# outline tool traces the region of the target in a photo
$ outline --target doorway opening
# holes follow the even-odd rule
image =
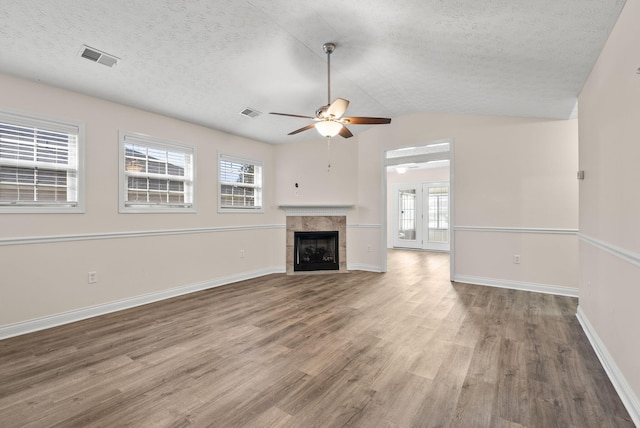
[[[450,256],[450,272],[452,277],[454,272],[453,249],[454,245],[453,236],[453,142],[449,140],[439,140],[424,145],[388,150],[384,153],[385,203],[386,207],[385,234],[387,248],[408,249],[443,252],[448,252]]]

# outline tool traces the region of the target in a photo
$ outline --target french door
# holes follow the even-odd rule
[[[441,251],[449,251],[450,246],[449,241],[450,237],[449,222],[449,182],[439,182],[438,183],[400,184],[394,184],[394,201],[395,211],[394,215],[395,231],[393,246],[400,248],[408,248]]]
[[[449,226],[449,182],[442,182],[440,183],[424,183],[422,188],[424,197],[424,210],[425,214],[423,224],[426,229],[425,237],[422,248],[427,250],[448,251],[450,247],[449,242],[450,237]]]
[[[408,248],[422,248],[422,229],[421,225],[422,221],[422,188],[420,184],[394,184],[394,206],[396,207],[394,215],[395,231],[393,247]]]

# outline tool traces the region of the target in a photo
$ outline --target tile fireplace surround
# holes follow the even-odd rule
[[[346,273],[347,269],[346,246],[346,218],[347,210],[353,206],[280,206],[286,213],[286,273],[289,274]],[[338,238],[339,254],[339,270],[324,271],[294,272],[293,268],[294,254],[294,232],[321,231],[335,231],[337,230],[339,234]]]

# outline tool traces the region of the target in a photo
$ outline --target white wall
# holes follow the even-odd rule
[[[14,110],[83,122],[86,127],[86,212],[82,214],[0,214],[0,261],[2,274],[0,281],[0,337],[17,331],[5,327],[22,323],[17,329],[30,329],[29,321],[75,310],[78,316],[86,315],[92,306],[126,304],[127,300],[144,296],[167,296],[172,289],[177,292],[206,287],[284,269],[284,213],[275,205],[273,146],[230,135],[192,124],[9,76],[0,74],[0,106]],[[146,134],[196,147],[197,213],[161,214],[118,214],[118,133],[119,129]],[[217,155],[219,150],[264,161],[265,183],[265,212],[261,214],[218,214],[217,209]],[[98,284],[87,285],[88,271],[98,271]],[[245,249],[245,258],[239,257],[240,249]],[[44,237],[38,243],[33,237]]]
[[[353,223],[383,225],[386,206],[382,190],[382,155],[385,149],[427,144],[432,141],[451,139],[454,143],[455,231],[455,275],[461,281],[481,283],[570,294],[577,294],[577,266],[578,185],[575,175],[577,168],[577,120],[568,121],[478,116],[465,116],[425,113],[396,118],[389,126],[373,127],[359,135],[358,206],[353,217]],[[513,266],[512,258],[515,253],[521,255],[521,264]],[[353,257],[367,257],[362,252],[354,252]],[[372,229],[368,233],[373,238],[379,231]]]
[[[341,137],[334,137],[329,144],[323,137],[318,135],[318,141],[299,143],[295,142],[274,146],[276,171],[275,180],[275,189],[277,204],[285,205],[355,205],[357,201],[357,185],[356,178],[358,145],[356,137],[345,139]],[[316,132],[314,129],[307,132]]]
[[[640,320],[638,306],[640,299],[640,195],[637,174],[640,157],[640,77],[636,72],[640,64],[637,53],[640,30],[637,21],[640,14],[640,0],[627,0],[625,7],[580,95],[579,102],[580,168],[585,171],[585,178],[580,185],[580,315],[583,323],[631,414],[636,424],[640,424],[640,336],[637,331]]]

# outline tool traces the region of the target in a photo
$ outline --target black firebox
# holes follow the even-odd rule
[[[294,232],[294,271],[338,270],[339,270],[339,263],[338,250],[339,248],[338,231],[314,231],[312,232]]]

